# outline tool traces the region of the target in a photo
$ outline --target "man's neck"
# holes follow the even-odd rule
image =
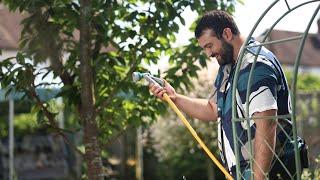
[[[235,60],[235,64],[237,62],[238,56],[240,52],[241,47],[245,41],[245,38],[243,36],[239,35],[237,36],[235,36],[233,44],[234,51],[233,56],[234,56],[233,59]]]

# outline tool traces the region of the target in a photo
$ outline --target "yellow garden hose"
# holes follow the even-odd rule
[[[164,99],[168,102],[169,106],[175,111],[181,120],[190,132],[192,135],[204,150],[211,159],[218,167],[224,174],[228,180],[233,180],[233,178],[225,169],[221,164],[215,157],[208,148],[205,144],[197,134],[195,130],[194,130],[190,124],[186,119],[184,116],[166,93],[163,94]]]

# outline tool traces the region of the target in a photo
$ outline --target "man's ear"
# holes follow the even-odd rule
[[[233,38],[233,34],[230,28],[225,28],[223,31],[222,37],[228,42],[230,42]]]

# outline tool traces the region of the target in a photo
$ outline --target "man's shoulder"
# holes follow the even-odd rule
[[[269,50],[263,46],[261,47],[259,42],[252,39],[249,42],[249,47],[246,48],[241,61],[241,68],[239,69],[243,70],[249,67],[250,69],[254,62],[264,65],[264,66],[274,68],[274,65],[277,64],[277,60],[278,61],[275,55]]]

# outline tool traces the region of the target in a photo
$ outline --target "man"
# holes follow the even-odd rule
[[[254,161],[253,166],[253,175],[255,180],[268,178],[276,180],[279,175],[285,179],[294,177],[295,172],[294,150],[293,146],[285,135],[286,134],[292,135],[292,128],[290,119],[266,119],[267,116],[288,115],[291,111],[290,100],[287,83],[279,63],[275,56],[269,51],[263,47],[259,53],[257,45],[256,47],[247,48],[241,65],[239,77],[237,84],[236,102],[237,106],[237,116],[243,118],[247,113],[255,120],[250,120],[251,135]],[[240,48],[244,45],[245,39],[241,35],[232,17],[224,11],[215,10],[207,13],[201,18],[196,27],[195,34],[199,44],[208,57],[212,57],[216,59],[220,66],[216,80],[213,86],[213,92],[209,99],[203,99],[191,98],[177,93],[173,87],[166,82],[164,88],[156,85],[150,85],[150,90],[153,94],[161,99],[163,94],[167,93],[180,110],[195,118],[206,121],[218,121],[218,137],[222,160],[227,170],[236,178],[236,166],[235,150],[232,133],[232,88],[234,72],[238,59]],[[248,126],[246,121],[236,123],[236,131],[239,139],[240,165],[243,178],[250,177],[249,156]],[[248,112],[246,106],[246,95],[248,78],[252,63],[258,54],[250,89],[249,104]],[[283,168],[278,160],[274,160],[274,151],[277,155],[286,166],[287,170]],[[249,44],[252,45],[259,43],[251,39]],[[281,129],[277,132],[277,127]]]

